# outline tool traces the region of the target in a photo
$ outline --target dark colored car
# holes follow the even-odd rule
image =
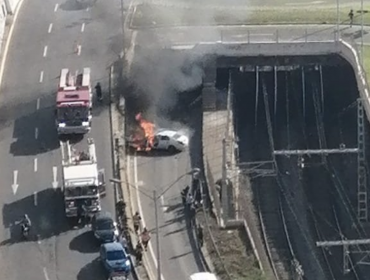
[[[119,234],[116,222],[113,219],[112,215],[108,212],[99,212],[93,216],[92,223],[92,229],[96,238],[104,243],[112,242],[116,241],[119,235]]]
[[[123,247],[121,243],[117,242],[113,242],[109,243],[101,244],[100,253],[100,259],[109,278],[112,279],[117,278],[121,276],[126,276],[126,277],[130,274],[131,270],[131,264],[129,256]]]

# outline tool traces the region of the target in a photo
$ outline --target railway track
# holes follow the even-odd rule
[[[257,192],[258,208],[262,231],[268,253],[276,279],[283,280],[292,278],[289,267],[289,264],[291,260],[291,253],[289,247],[289,243],[286,235],[283,213],[281,205],[281,192],[276,182],[275,178],[266,178],[259,180],[260,182],[256,188]]]

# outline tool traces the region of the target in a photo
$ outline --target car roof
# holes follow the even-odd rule
[[[124,249],[121,243],[117,242],[113,242],[109,243],[106,243],[102,245],[105,249],[107,252],[112,251],[124,251]]]
[[[171,130],[165,129],[161,129],[157,131],[156,134],[156,135],[161,136],[165,136],[172,137],[176,134],[178,133],[178,132]]]
[[[97,221],[102,220],[106,220],[108,219],[113,220],[112,214],[109,212],[100,212],[96,214],[95,213],[95,218]]]
[[[198,272],[200,273],[195,273],[190,276],[190,280],[217,280],[217,278],[214,274],[207,272]]]

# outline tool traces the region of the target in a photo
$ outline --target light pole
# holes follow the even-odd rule
[[[364,18],[363,20],[364,14],[364,2],[365,1],[361,0],[361,66],[364,67],[363,63],[364,61],[364,38],[363,40],[364,32]]]
[[[336,38],[338,42],[339,40],[339,34],[340,18],[340,9],[339,0],[337,0],[337,29],[336,27],[337,31],[337,35]]]
[[[179,181],[184,177],[187,175],[192,175],[192,178],[197,179],[199,178],[200,174],[200,170],[199,168],[195,168],[191,170],[191,171],[184,174],[179,177],[173,182],[166,187],[161,193],[162,194],[158,195],[156,189],[153,190],[151,195],[140,189],[136,186],[124,181],[114,178],[108,179],[112,183],[119,184],[126,183],[129,187],[133,188],[141,193],[145,196],[153,201],[155,210],[155,221],[156,239],[157,253],[156,251],[157,271],[157,280],[162,280],[161,273],[161,263],[160,244],[159,227],[158,208],[157,201]],[[146,190],[149,191],[151,190]]]

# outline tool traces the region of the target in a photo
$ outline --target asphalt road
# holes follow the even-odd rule
[[[180,101],[170,109],[176,113],[164,114],[158,113],[158,107],[154,107],[154,115],[145,110],[143,112],[147,119],[155,123],[160,127],[172,129],[179,129],[187,132],[190,138],[190,144],[189,149],[174,155],[160,152],[147,154],[129,155],[131,164],[130,169],[132,173],[130,177],[134,180],[129,183],[137,187],[135,195],[138,200],[134,203],[139,206],[134,211],[140,211],[145,226],[151,231],[152,238],[147,252],[155,276],[156,261],[151,260],[156,259],[157,249],[156,243],[155,206],[153,191],[156,191],[157,199],[159,231],[160,239],[161,267],[163,279],[187,279],[190,274],[203,270],[189,222],[189,217],[184,213],[180,193],[183,188],[191,183],[191,176],[186,174],[193,168],[201,165],[201,113],[200,102],[194,102],[200,92],[193,92],[182,95],[188,97]],[[128,100],[127,107],[131,111],[127,113],[132,115],[143,109]],[[180,94],[175,92],[172,94]]]
[[[92,279],[103,278],[101,268],[97,262],[98,248],[87,228],[73,230],[66,224],[62,200],[59,194],[52,188],[53,176],[53,167],[57,167],[57,180],[60,181],[60,172],[61,158],[54,126],[53,113],[57,83],[61,68],[65,67],[81,71],[83,67],[90,67],[92,72],[92,83],[100,82],[106,90],[108,83],[108,67],[114,61],[121,50],[121,21],[120,2],[116,0],[96,1],[87,7],[77,7],[74,1],[61,2],[53,1],[24,1],[15,26],[6,62],[0,98],[1,104],[0,151],[1,156],[0,169],[2,184],[0,202],[3,206],[1,218],[2,226],[0,232],[1,243],[0,252],[0,268],[3,279]],[[102,105],[94,110],[93,128],[91,134],[96,143],[97,155],[100,167],[105,169],[107,178],[112,177],[108,106]],[[22,243],[18,227],[14,224],[24,213],[28,213],[33,223],[32,241]],[[103,209],[114,212],[113,189],[108,189],[107,197],[103,201]],[[82,46],[79,53],[75,53],[77,43]],[[12,184],[18,185],[14,195]]]

